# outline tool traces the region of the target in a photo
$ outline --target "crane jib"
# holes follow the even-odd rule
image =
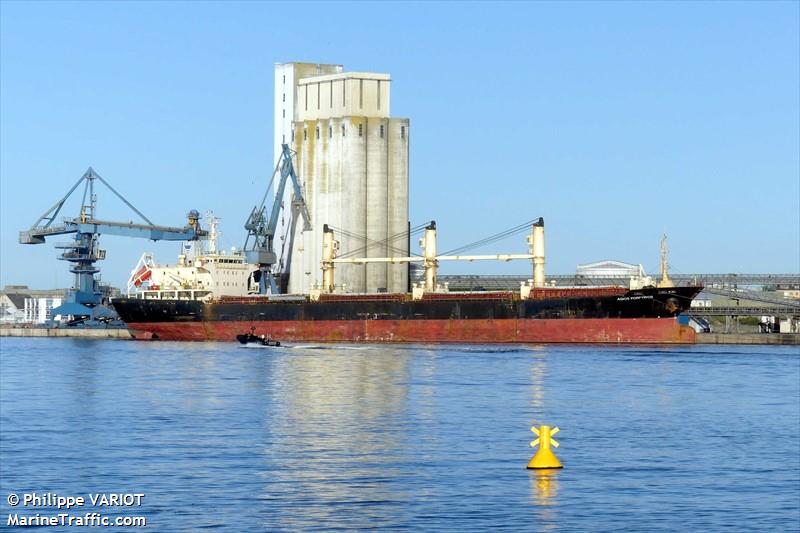
[[[264,294],[271,291],[274,295],[278,290],[275,277],[278,273],[274,271],[277,264],[277,255],[275,251],[273,242],[282,207],[282,201],[287,183],[290,179],[293,189],[294,199],[291,206],[298,209],[303,219],[305,231],[312,229],[309,213],[303,197],[301,184],[296,174],[292,160],[292,152],[287,144],[283,144],[280,160],[276,166],[269,184],[271,186],[277,174],[280,174],[268,221],[266,217],[266,209],[265,204],[269,190],[265,194],[261,206],[254,207],[244,226],[248,233],[245,242],[244,250],[248,262],[259,265],[259,293]],[[289,269],[288,259],[283,268]]]
[[[29,229],[20,232],[19,242],[23,244],[44,244],[47,238],[55,235],[74,234],[74,239],[70,242],[56,244],[57,248],[64,250],[59,258],[70,263],[70,270],[75,276],[74,286],[66,293],[62,305],[52,310],[52,315],[69,315],[78,320],[108,320],[117,317],[112,310],[102,305],[104,301],[104,291],[95,275],[100,271],[94,264],[99,260],[105,259],[106,251],[99,248],[99,234],[172,241],[190,241],[205,237],[209,234],[200,228],[199,222],[200,214],[194,209],[187,214],[188,224],[184,227],[160,226],[154,224],[95,171],[90,166],[77,182],[69,189],[65,195],[35,221]],[[142,223],[99,220],[95,218],[97,199],[94,187],[95,179],[101,183],[142,219]],[[65,203],[83,182],[84,185],[79,216],[65,219],[60,225],[52,225]]]

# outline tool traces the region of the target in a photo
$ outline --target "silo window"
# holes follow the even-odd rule
[[[359,124],[358,128],[359,136],[360,138],[363,134],[363,125],[361,124]]]
[[[282,101],[285,102],[285,93],[283,93],[282,96]]]
[[[320,129],[318,125],[316,128],[316,138],[319,139],[320,137]]]
[[[332,126],[329,125],[329,138],[332,138]]]
[[[304,141],[307,140],[307,129],[304,128]]]
[[[282,144],[285,144],[286,143],[285,138],[285,134],[283,134],[282,137]]]
[[[295,132],[293,128],[291,131],[291,141],[294,142],[295,138]]]
[[[283,74],[283,84],[285,84],[286,78],[285,74],[284,76]]]
[[[284,110],[283,108],[282,113],[283,118],[285,118],[285,108]]]
[[[384,125],[380,125],[380,137],[383,138],[384,138]]]
[[[377,107],[379,111],[381,108],[381,82],[379,79],[377,82]]]
[[[359,108],[363,108],[363,79],[359,79]]]
[[[307,112],[308,108],[308,88],[307,84],[304,88],[304,92],[305,100],[304,98],[305,105],[305,109]]]
[[[405,139],[405,135],[406,131],[405,130],[405,126],[401,126],[401,139]]]
[[[342,137],[346,136],[345,135],[346,128],[345,130],[345,125],[342,125],[341,127],[342,133]]]

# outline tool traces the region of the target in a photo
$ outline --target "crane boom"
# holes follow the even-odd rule
[[[292,160],[292,152],[287,144],[282,144],[282,152],[281,157],[273,173],[270,184],[274,182],[276,175],[280,175],[268,220],[266,216],[266,200],[269,190],[264,196],[260,205],[253,208],[244,226],[248,233],[244,247],[246,257],[248,262],[259,266],[259,294],[266,294],[268,290],[274,294],[278,292],[275,276],[274,267],[277,263],[277,256],[274,249],[274,237],[282,207],[281,202],[286,187],[287,181],[291,180],[293,191],[292,211],[301,213],[304,223],[304,231],[311,231],[311,221],[303,195],[299,179],[295,172]]]
[[[94,263],[105,258],[105,251],[98,247],[98,236],[102,234],[142,238],[153,240],[186,241],[205,237],[208,233],[199,227],[199,212],[192,210],[188,216],[188,224],[184,228],[155,225],[90,167],[64,196],[34,222],[29,229],[20,232],[19,239],[20,244],[44,244],[48,237],[74,233],[74,240],[66,243],[58,243],[56,247],[65,250],[59,258],[72,264],[70,271],[75,274],[75,285],[67,293],[61,306],[53,309],[52,314],[95,319],[113,317],[113,312],[101,306],[102,292],[95,274],[100,272]],[[100,181],[146,223],[106,221],[95,218],[97,198],[94,191],[94,180]],[[83,182],[84,186],[80,212],[77,218],[65,218],[59,225],[52,225],[66,201]]]
[[[202,230],[198,233],[192,227],[179,228],[175,227],[106,221],[94,219],[82,222],[78,220],[66,220],[63,225],[37,228],[25,231],[20,231],[20,244],[39,244],[44,243],[46,237],[58,235],[78,233],[89,233],[142,238],[155,241],[159,240],[178,241],[191,240],[204,234]]]

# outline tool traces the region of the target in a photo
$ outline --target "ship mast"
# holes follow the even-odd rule
[[[218,218],[214,216],[210,211],[206,215],[209,228],[209,232],[207,248],[207,253],[211,255],[217,254],[217,245],[220,234],[217,228],[218,224]]]
[[[666,234],[663,234],[660,245],[661,259],[660,266],[661,279],[657,287],[664,288],[674,287],[674,284],[668,274],[669,267],[668,260],[668,251],[667,238]]]

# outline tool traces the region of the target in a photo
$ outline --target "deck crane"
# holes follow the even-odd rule
[[[105,259],[106,251],[98,247],[100,234],[143,238],[154,240],[184,241],[197,239],[208,235],[199,225],[200,213],[194,209],[188,213],[188,225],[183,228],[160,226],[154,224],[90,167],[63,197],[34,222],[30,229],[20,232],[19,240],[20,244],[43,244],[48,237],[59,235],[74,234],[74,240],[56,244],[56,248],[65,250],[59,258],[72,264],[70,270],[75,276],[75,285],[65,296],[62,305],[53,309],[52,315],[72,315],[76,322],[113,318],[115,313],[102,305],[103,296],[98,279],[94,276],[100,271],[95,265],[96,261]],[[146,223],[118,222],[95,219],[97,199],[94,188],[97,179],[139,216]],[[59,223],[54,223],[65,202],[81,184],[84,184],[80,212],[78,218],[65,218]]]
[[[270,292],[274,294],[278,293],[278,286],[275,279],[278,272],[274,272],[274,268],[277,263],[277,256],[274,250],[274,239],[287,180],[291,179],[293,188],[292,213],[293,222],[296,222],[298,213],[302,216],[304,224],[303,231],[308,231],[312,230],[309,213],[303,196],[299,180],[294,170],[292,159],[293,153],[287,144],[282,144],[282,152],[281,157],[276,166],[261,203],[253,208],[244,226],[248,233],[243,249],[248,263],[259,265],[259,294],[266,294]],[[271,189],[272,184],[279,173],[280,177],[268,219],[266,201]],[[288,269],[288,264],[283,267]]]

